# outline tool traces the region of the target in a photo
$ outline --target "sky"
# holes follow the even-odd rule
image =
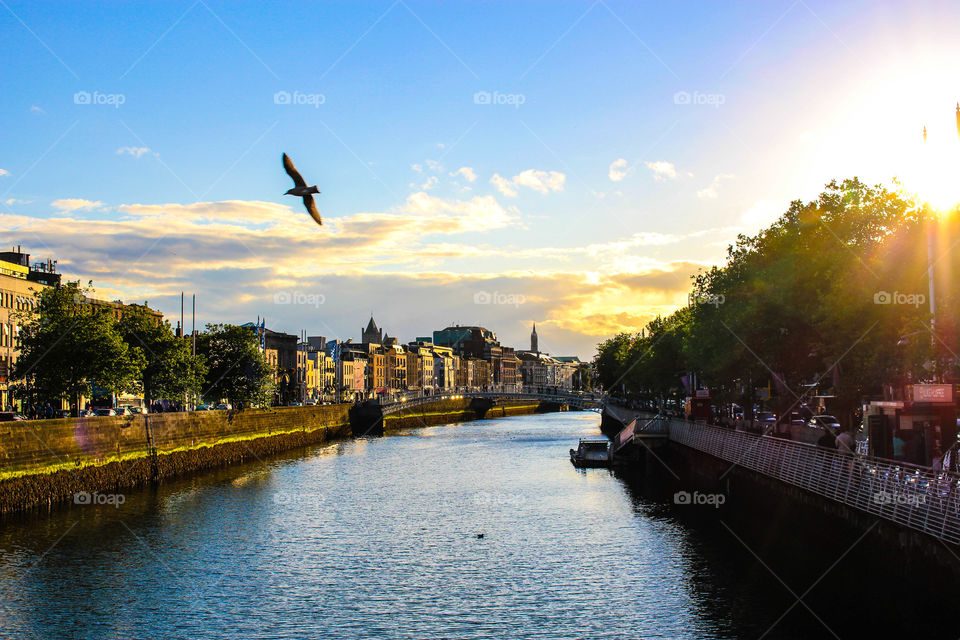
[[[369,317],[404,342],[454,323],[487,326],[507,345],[525,349],[536,321],[541,349],[554,355],[593,356],[596,344],[619,331],[637,331],[650,320],[686,304],[691,274],[724,261],[727,245],[768,225],[795,199],[813,199],[830,180],[856,176],[873,184],[899,179],[908,187],[952,199],[953,179],[930,184],[931,148],[941,169],[957,159],[955,105],[960,98],[960,4],[947,2],[816,2],[812,0],[733,2],[495,2],[237,3],[212,0],[124,3],[0,2],[0,245],[20,245],[36,259],[55,258],[66,279],[92,281],[99,297],[151,304],[177,325],[181,291],[197,297],[197,324],[264,319],[272,330],[357,340]],[[280,164],[286,151],[310,184],[318,184],[322,228],[309,219],[298,199],[282,195],[292,184]]]

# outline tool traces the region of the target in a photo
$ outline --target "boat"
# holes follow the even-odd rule
[[[611,449],[610,442],[605,439],[600,439],[596,438],[590,439],[579,439],[578,449],[570,449],[570,459],[574,466],[579,468],[596,467],[609,467],[611,464]]]

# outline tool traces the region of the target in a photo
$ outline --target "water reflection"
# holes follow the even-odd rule
[[[597,434],[596,414],[567,413],[511,418],[421,429],[403,435],[338,443],[130,492],[121,506],[70,505],[47,514],[6,520],[0,532],[0,601],[4,617],[0,637],[77,638],[317,638],[758,638],[791,603],[790,595],[719,524],[688,519],[670,505],[659,488],[602,470],[576,471],[566,453],[576,438]],[[767,635],[775,639],[829,635],[810,615],[791,617]]]

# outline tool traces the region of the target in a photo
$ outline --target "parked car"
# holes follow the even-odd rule
[[[129,407],[123,406],[115,409],[115,415],[122,416],[129,416],[133,414]]]
[[[0,422],[11,421],[18,421],[26,419],[21,415],[14,412],[0,412]]]
[[[228,403],[221,403],[216,406],[217,411],[218,410],[232,410],[232,404]]]
[[[144,415],[148,413],[147,409],[143,407],[129,407],[130,412],[135,415]]]
[[[829,429],[835,436],[840,432],[841,426],[836,417],[826,414],[814,415],[807,424],[809,427],[820,430],[825,430]]]
[[[317,405],[317,401],[312,399],[307,399],[304,403],[305,406],[313,406]]]
[[[293,407],[298,407],[303,406],[302,403],[294,401],[295,402],[290,402],[288,406]]]
[[[97,409],[93,411],[93,415],[102,417],[105,416],[116,416],[117,414],[114,409],[106,408],[100,408],[102,409]]]
[[[60,418],[69,418],[73,415],[72,414],[70,410],[62,410],[58,412],[58,414]]]
[[[196,406],[195,410],[200,411],[214,410],[214,407],[208,404],[200,404]]]
[[[756,413],[755,422],[762,428],[775,425],[777,421],[777,417],[775,413],[771,412],[762,411]]]

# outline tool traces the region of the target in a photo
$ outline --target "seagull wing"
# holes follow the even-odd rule
[[[319,213],[312,195],[308,195],[302,197],[305,208],[317,224],[322,226],[322,219]]]
[[[291,159],[284,152],[283,157],[283,164],[286,172],[293,180],[297,188],[298,187],[306,187],[305,181],[295,167]]]

